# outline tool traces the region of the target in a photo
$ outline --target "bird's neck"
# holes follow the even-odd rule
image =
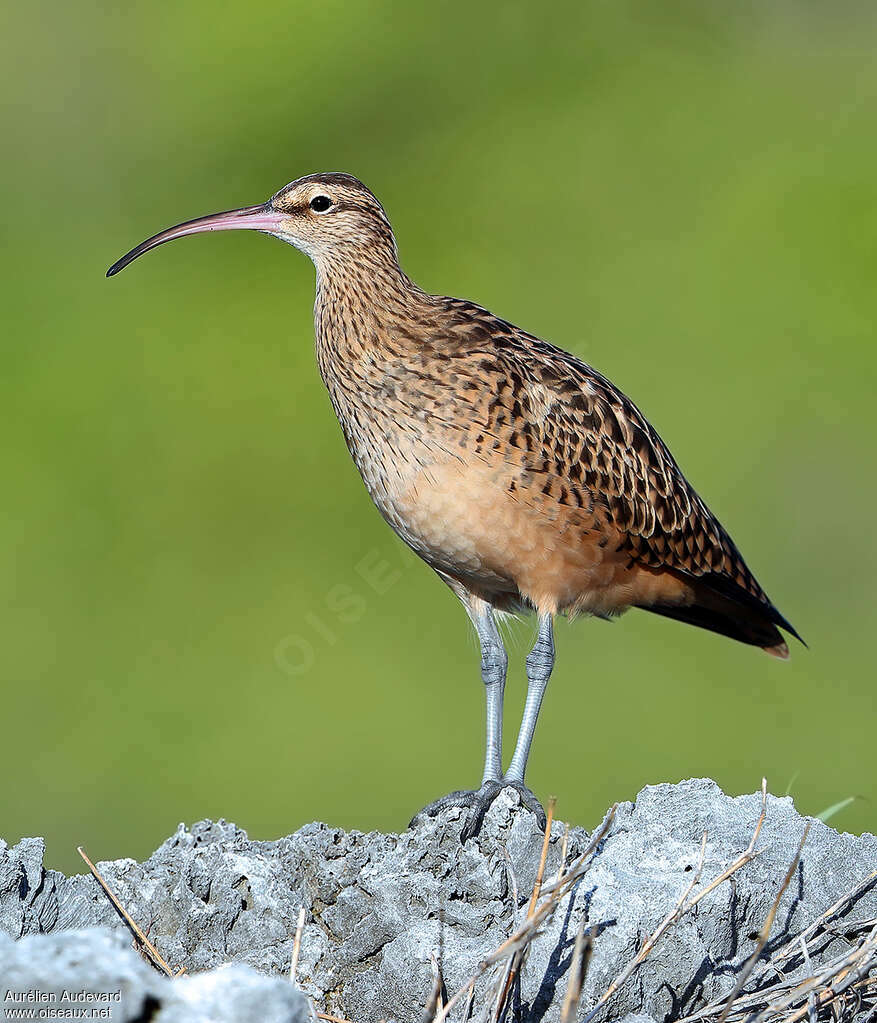
[[[417,332],[414,328],[433,300],[406,275],[390,253],[381,256],[347,254],[342,258],[324,258],[316,261],[317,279],[315,310],[315,328],[317,352],[321,372],[331,390],[330,377],[348,369],[354,372],[356,364],[364,360],[373,364],[383,358],[401,355],[404,347],[417,347]]]

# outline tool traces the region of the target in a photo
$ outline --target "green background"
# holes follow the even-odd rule
[[[801,811],[815,813],[846,796],[863,796],[832,821],[844,830],[874,830],[875,398],[874,326],[877,313],[877,24],[863,6],[786,3],[321,4],[174,2],[131,5],[14,4],[0,14],[3,197],[0,575],[1,835],[46,835],[50,865],[79,870],[78,842],[95,858],[147,855],[179,822],[223,815],[265,839],[318,819],[349,828],[400,829],[424,802],[480,779],[483,707],[476,642],[456,600],[382,523],[351,464],[313,361],[313,268],[299,252],[253,233],[190,237],[150,254],[110,282],[104,269],[139,240],[180,219],[263,200],[290,179],[319,169],[352,171],[377,192],[395,225],[405,269],[425,288],[471,298],[594,363],[638,402],[740,547],[765,588],[809,642],[786,665],[714,635],[634,611],[613,625],[588,620],[558,626],[558,658],[527,779],[539,795],[557,794],[561,818],[592,826],[612,800],[631,798],[643,784],[710,774],[730,793],[790,787]],[[511,629],[506,740],[512,742],[523,700],[523,661],[534,632],[532,619]]]

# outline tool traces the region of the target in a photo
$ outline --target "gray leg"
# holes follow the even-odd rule
[[[554,648],[551,615],[540,617],[537,642],[527,659],[528,677],[528,691],[524,714],[516,748],[509,771],[503,776],[501,764],[503,700],[507,666],[507,656],[490,606],[472,597],[466,605],[481,643],[481,671],[486,697],[486,747],[483,780],[479,790],[454,792],[426,806],[412,821],[412,827],[422,816],[434,816],[451,807],[469,808],[469,818],[461,833],[461,841],[465,842],[479,832],[488,809],[504,787],[513,787],[518,793],[523,806],[534,813],[541,828],[546,826],[545,813],[535,796],[524,784],[524,772],[541,700],[553,665]]]
[[[485,759],[482,784],[502,779],[502,743],[503,701],[507,670],[508,658],[490,606],[481,603],[479,609],[470,613],[481,644],[481,675],[485,687],[486,703],[486,728]]]
[[[476,597],[469,597],[464,603],[478,635],[481,649],[481,675],[485,688],[486,710],[486,735],[483,779],[480,789],[453,792],[430,804],[418,813],[412,821],[412,825],[423,816],[434,816],[450,807],[462,807],[471,809],[470,821],[461,834],[464,841],[477,832],[489,807],[503,787],[502,758],[502,733],[503,701],[507,667],[507,655],[490,605]]]
[[[514,753],[506,777],[506,781],[523,783],[526,767],[538,716],[545,690],[553,668],[555,655],[553,632],[553,615],[544,613],[539,619],[537,639],[526,661],[528,682],[528,688],[524,712]]]

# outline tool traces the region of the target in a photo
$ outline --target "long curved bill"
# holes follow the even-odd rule
[[[191,234],[221,230],[246,229],[267,232],[275,231],[283,221],[284,215],[275,210],[269,203],[217,213],[181,223],[167,229],[142,242],[122,257],[108,269],[106,276],[110,277],[116,274],[142,254],[166,242]]]

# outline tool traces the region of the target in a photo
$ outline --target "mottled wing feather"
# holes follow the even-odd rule
[[[483,358],[482,369],[498,383],[488,411],[487,432],[513,449],[520,465],[547,478],[543,491],[566,505],[579,489],[604,506],[606,514],[621,538],[620,548],[636,563],[655,568],[668,568],[745,594],[756,603],[772,607],[732,540],[683,475],[670,451],[633,402],[597,371],[575,357],[465,302],[470,341],[482,337],[485,344],[469,354]],[[517,437],[512,423],[540,421],[540,429]],[[515,415],[516,402],[524,415]]]
[[[569,434],[581,436],[581,459],[586,483],[604,498],[613,523],[624,538],[624,547],[634,561],[653,567],[669,567],[692,576],[718,575],[726,578],[760,601],[768,601],[725,530],[687,481],[663,441],[632,402],[599,373],[577,360],[568,359],[564,368],[564,383],[556,391],[558,399],[548,414]],[[550,376],[555,368],[548,358],[542,368]],[[571,382],[576,385],[576,393],[569,394]]]

